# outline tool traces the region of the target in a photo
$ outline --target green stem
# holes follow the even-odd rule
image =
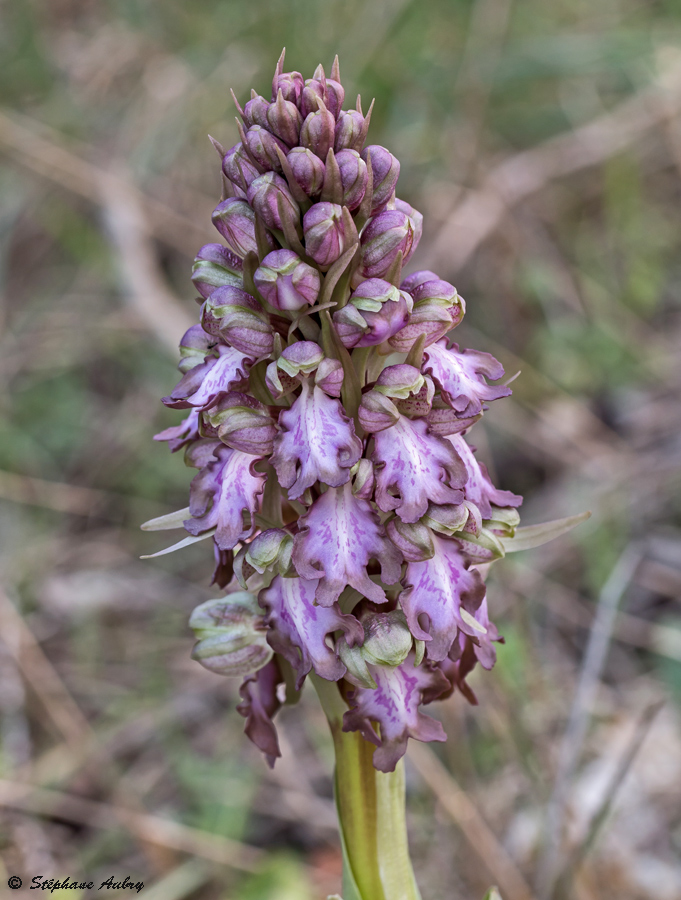
[[[394,773],[381,773],[373,767],[372,758],[375,747],[357,732],[343,733],[342,718],[347,709],[336,684],[313,676],[313,681],[331,728],[336,758],[335,789],[343,853],[343,900],[421,900],[414,876],[409,855],[406,827],[404,766],[400,761]]]

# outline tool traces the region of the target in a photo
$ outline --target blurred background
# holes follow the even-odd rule
[[[138,558],[163,546],[159,535],[140,533],[141,521],[185,506],[191,472],[151,436],[181,418],[158,401],[176,384],[177,341],[197,315],[189,274],[196,249],[215,238],[209,215],[221,196],[219,163],[206,134],[230,147],[238,138],[229,88],[245,103],[251,87],[267,95],[278,53],[306,77],[339,54],[347,98],[377,99],[368,142],[387,145],[403,163],[399,194],[425,214],[425,234],[411,268],[432,268],[459,287],[469,309],[456,341],[494,353],[516,379],[513,398],[494,404],[474,435],[498,485],[525,495],[524,525],[591,509],[591,520],[544,549],[511,556],[493,570],[489,588],[492,613],[506,639],[494,671],[472,676],[479,707],[457,696],[427,711],[442,718],[450,741],[409,754],[407,769],[413,855],[424,900],[475,900],[496,882],[505,900],[677,900],[681,893],[681,241],[681,6],[672,0],[326,0],[192,0],[9,0],[0,11],[0,720],[0,884],[12,875],[144,881],[144,900],[316,900],[338,890],[341,864],[331,789],[332,750],[313,695],[277,718],[284,757],[271,772],[241,731],[236,682],[211,675],[190,660],[189,612],[208,597],[212,560],[206,543],[151,561]]]

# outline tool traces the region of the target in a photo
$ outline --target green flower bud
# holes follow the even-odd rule
[[[240,676],[260,670],[272,657],[273,653],[266,640],[266,629],[263,623],[263,614],[254,595],[246,592],[238,592],[225,597],[207,601],[196,608],[190,617],[189,624],[198,640],[191,657],[207,669],[217,674]]]

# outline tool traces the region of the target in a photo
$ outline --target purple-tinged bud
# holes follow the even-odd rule
[[[319,364],[315,377],[315,384],[331,397],[340,397],[344,376],[344,371],[342,363],[338,360],[326,358]]]
[[[375,390],[371,390],[362,396],[358,413],[359,421],[365,431],[374,433],[382,431],[397,423],[401,417],[394,403],[384,395]]]
[[[423,333],[426,338],[424,347],[434,343],[459,324],[465,312],[465,303],[451,284],[440,279],[429,279],[421,282],[411,289],[411,295],[414,301],[414,308],[405,327],[390,339],[390,345],[400,352],[409,352],[416,339]]]
[[[219,334],[235,349],[256,359],[268,356],[273,349],[273,330],[268,318],[255,299],[244,291],[233,287],[227,286],[216,289],[205,302],[202,309],[202,324],[205,330],[211,334]]]
[[[424,526],[451,537],[462,530],[466,526],[470,513],[469,506],[465,503],[456,505],[450,504],[438,505],[431,503],[421,521]],[[475,533],[479,532],[478,528]]]
[[[367,189],[368,175],[366,164],[357,151],[345,148],[336,154],[336,161],[340,171],[343,194],[343,204],[351,211],[358,208]]]
[[[255,125],[268,129],[269,128],[267,115],[269,104],[265,98],[252,91],[251,99],[245,104],[244,111],[244,119],[246,124],[249,128]]]
[[[260,173],[251,160],[245,151],[242,142],[239,142],[227,151],[223,158],[222,165],[222,169],[226,177],[235,185],[245,192],[247,191],[250,184]]]
[[[373,179],[373,190],[371,215],[375,215],[383,209],[393,195],[400,171],[400,162],[387,149],[379,145],[372,145],[365,148],[362,152],[362,159],[366,162],[368,154],[372,155],[371,160]]]
[[[320,290],[321,279],[318,270],[303,262],[292,250],[279,250],[268,254],[254,274],[254,281],[261,294],[270,305],[280,310],[297,311],[307,304],[314,305]]]
[[[179,347],[181,359],[178,365],[179,370],[184,373],[204,362],[206,357],[216,345],[216,338],[204,330],[201,325],[197,324],[189,328],[182,337]]]
[[[290,570],[293,547],[293,539],[290,534],[282,529],[268,529],[255,537],[250,543],[243,546],[239,551],[234,561],[234,569],[237,579],[242,587],[246,587],[246,581],[255,573],[262,575],[267,571],[284,576]]]
[[[326,79],[326,95],[325,102],[327,107],[336,120],[341,113],[345,95],[345,91],[341,83],[333,79]]]
[[[304,87],[304,80],[301,73],[293,71],[276,75],[273,82],[272,95],[272,100],[275,101],[280,89],[285,100],[293,103],[298,104]]]
[[[420,389],[406,399],[397,400],[396,405],[400,413],[409,417],[419,418],[427,416],[431,412],[433,400],[435,392],[435,386],[433,381],[428,375],[424,375],[424,382]]]
[[[362,114],[355,110],[341,112],[336,123],[334,141],[334,149],[336,153],[346,149],[350,149],[358,151],[363,132],[365,122],[365,118]]]
[[[205,428],[208,436],[217,435],[222,442],[233,449],[257,456],[266,456],[272,453],[274,439],[277,433],[276,425],[269,415],[266,407],[254,398],[244,393],[230,392],[219,399],[217,403],[204,413]]]
[[[371,613],[363,615],[361,619],[365,632],[365,638],[362,647],[362,653],[367,663],[374,665],[398,666],[404,661],[412,648],[413,639],[408,627],[406,617],[401,610],[394,610],[387,613]]]
[[[242,285],[242,260],[220,244],[214,243],[206,245],[200,249],[194,261],[191,277],[195,287],[204,298],[209,297],[215,288],[226,285],[230,285],[238,287]]]
[[[273,133],[290,147],[294,146],[298,143],[300,128],[302,124],[302,117],[295,103],[284,99],[283,93],[279,92],[275,101],[269,107],[267,111],[267,121]]]
[[[334,117],[326,108],[320,99],[318,111],[309,113],[305,119],[300,131],[300,143],[302,147],[307,147],[321,159],[325,160],[329,149],[334,146],[335,128],[336,123]]]
[[[400,285],[401,289],[411,293],[420,285],[428,281],[435,281],[439,280],[439,276],[435,273],[429,270],[420,270],[407,276]]]
[[[381,343],[403,328],[408,319],[411,297],[381,278],[370,278],[360,284],[355,290],[346,306],[334,313],[333,319],[339,336],[344,345],[348,348],[374,346]]]
[[[347,237],[343,222],[341,206],[327,202],[320,202],[312,206],[305,214],[303,221],[303,228],[306,253],[321,266],[329,266],[338,259],[346,248]]]
[[[405,523],[397,517],[386,523],[386,530],[389,537],[402,553],[407,562],[420,562],[432,558],[435,551],[430,529],[425,525],[419,522],[412,524]]]
[[[290,393],[299,386],[300,382],[297,376],[311,374],[324,360],[324,353],[317,343],[309,341],[300,341],[286,348],[278,359],[268,365],[266,373],[266,385],[276,400]]]
[[[257,252],[257,243],[255,235],[255,215],[253,210],[245,200],[230,198],[223,201],[217,206],[212,215],[212,222],[227,243],[229,249],[242,259],[250,252]]]
[[[406,399],[412,394],[419,393],[426,380],[418,369],[413,366],[405,364],[397,364],[385,368],[380,374],[373,388],[391,399]]]
[[[265,169],[281,173],[281,167],[276,150],[277,145],[285,155],[290,148],[282,141],[273,135],[264,127],[257,125],[252,125],[245,134],[248,150],[255,160]]]
[[[325,163],[309,149],[304,147],[296,147],[286,155],[294,177],[302,190],[310,197],[318,195],[322,189],[325,173]]]
[[[323,351],[319,345],[311,341],[299,341],[284,349],[277,362],[278,367],[291,376],[296,376],[300,374],[307,375],[312,373],[324,359]]]
[[[248,202],[269,229],[284,230],[279,210],[280,196],[283,203],[283,213],[294,228],[299,224],[300,212],[298,205],[291,195],[285,179],[273,172],[267,172],[254,180],[248,190]]]
[[[363,457],[351,468],[351,475],[353,476],[352,489],[353,494],[358,498],[368,500],[372,498],[374,489],[375,481],[373,462]]]
[[[413,230],[408,218],[405,214],[397,210],[385,210],[370,221],[362,233],[360,241],[362,246],[361,253],[360,273],[367,278],[381,277],[387,273],[400,250],[405,258],[411,250],[413,238]]]
[[[409,219],[413,232],[413,239],[411,249],[405,256],[402,263],[406,264],[413,255],[417,248],[421,239],[423,230],[423,215],[409,204],[395,197],[395,209],[406,214]]]
[[[212,672],[223,675],[242,676],[259,670],[272,658],[273,652],[267,643],[263,612],[253,594],[238,591],[225,597],[207,601],[196,608],[191,615],[189,623],[198,641],[193,650],[191,657]]]
[[[320,100],[324,103],[326,99],[325,80],[323,81],[313,78],[306,81],[300,97],[300,109],[303,117],[306,117],[318,109]]]

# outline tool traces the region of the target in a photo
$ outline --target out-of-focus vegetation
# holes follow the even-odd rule
[[[158,536],[139,533],[140,521],[184,506],[191,473],[150,436],[179,418],[158,403],[177,380],[170,344],[196,310],[188,276],[195,249],[213,238],[209,215],[220,194],[219,165],[206,133],[229,146],[237,140],[230,86],[243,103],[251,87],[266,95],[278,52],[307,76],[338,53],[349,97],[377,98],[369,141],[389,146],[403,162],[399,194],[425,213],[426,233],[412,267],[434,267],[466,296],[469,312],[455,339],[493,352],[517,378],[513,399],[496,403],[476,430],[478,446],[499,485],[527,495],[522,517],[527,524],[592,509],[592,520],[552,546],[507,560],[490,577],[490,604],[506,640],[493,673],[476,673],[477,708],[456,696],[438,707],[450,740],[436,751],[450,775],[434,795],[415,767],[407,766],[415,862],[425,900],[480,898],[497,873],[501,849],[539,898],[549,849],[546,807],[559,811],[556,900],[673,900],[681,894],[681,477],[681,226],[681,9],[677,3],[630,0],[378,0],[237,2],[164,0],[7,2],[0,13],[0,322],[0,715],[0,883],[13,874],[144,880],[146,900],[314,900],[338,889],[340,857],[331,796],[332,749],[312,697],[278,717],[284,757],[271,773],[242,734],[235,683],[210,675],[189,659],[188,613],[211,594],[207,545],[144,563],[138,557],[159,548]],[[603,586],[626,548],[641,559],[620,582],[622,596],[605,665],[582,676],[584,706],[566,731],[587,641]],[[487,824],[495,854],[466,817],[467,802]],[[502,882],[504,900],[523,895]]]

